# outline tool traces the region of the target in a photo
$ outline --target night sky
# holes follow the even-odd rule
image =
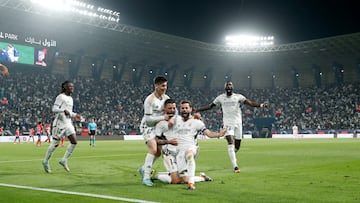
[[[360,32],[360,1],[356,0],[312,0],[236,0],[213,0],[209,1],[199,0],[98,0],[91,0],[95,4],[121,12],[121,17],[120,23],[187,38],[200,41],[219,44],[224,43],[225,36],[229,34],[253,34],[266,36],[270,35],[274,36],[277,44],[281,44],[316,39],[345,34]]]

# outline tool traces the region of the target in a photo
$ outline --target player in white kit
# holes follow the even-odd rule
[[[146,97],[144,104],[144,115],[141,122],[140,126],[140,130],[143,135],[145,141],[147,145],[148,150],[143,166],[139,168],[139,171],[142,176],[142,184],[149,186],[153,186],[153,182],[151,181],[150,174],[152,170],[152,166],[155,161],[161,154],[161,149],[157,145],[155,138],[154,129],[156,124],[160,121],[165,120],[169,120],[169,115],[165,114],[165,116],[163,110],[165,100],[171,98],[166,94],[167,86],[167,79],[162,76],[157,76],[154,81],[155,89],[153,93]]]
[[[155,179],[159,180],[166,183],[177,184],[184,183],[188,183],[189,177],[187,172],[186,161],[184,155],[177,157],[179,150],[177,146],[178,144],[178,135],[176,129],[178,129],[174,125],[176,121],[175,119],[182,119],[182,116],[172,117],[169,121],[161,121],[157,124],[155,128],[155,132],[158,144],[162,146],[162,152],[164,164],[167,172],[159,172],[159,174],[155,176]],[[175,115],[176,113],[176,104],[175,100],[171,99],[167,99],[164,104],[164,114]],[[194,182],[211,181],[213,180],[204,173],[200,173],[200,176],[194,176]],[[181,159],[183,160],[176,160]],[[168,127],[172,126],[174,127]]]
[[[68,166],[67,162],[73,151],[77,143],[75,129],[72,123],[71,117],[76,119],[80,121],[81,116],[73,111],[73,99],[71,96],[73,92],[74,88],[74,84],[69,81],[65,81],[61,86],[62,90],[60,94],[56,98],[55,102],[51,110],[55,113],[55,116],[52,125],[52,131],[53,139],[47,150],[45,157],[42,163],[44,168],[45,172],[52,173],[49,165],[49,161],[54,151],[58,146],[62,137],[66,137],[69,139],[70,143],[63,157],[58,163],[63,166],[68,173],[70,170]]]
[[[167,129],[166,130],[166,125],[163,127],[165,132],[169,130],[171,131],[173,137],[177,137],[176,157],[175,157],[178,169],[177,169],[180,174],[184,171],[187,171],[188,181],[187,179],[188,185],[187,189],[191,190],[195,189],[194,182],[195,184],[195,167],[196,169],[195,158],[198,151],[197,136],[200,131],[205,135],[211,138],[217,138],[221,137],[225,135],[226,129],[222,129],[219,133],[211,131],[205,127],[205,125],[200,119],[195,119],[191,116],[192,108],[190,101],[182,101],[181,103],[180,112],[181,116],[176,114],[172,119],[174,124]]]
[[[238,166],[236,157],[235,153],[240,149],[241,141],[243,136],[242,129],[242,113],[241,109],[242,103],[254,107],[268,107],[268,103],[265,102],[261,104],[250,100],[241,94],[233,93],[233,83],[229,81],[225,83],[225,93],[222,94],[216,97],[214,101],[208,105],[195,109],[194,108],[194,112],[199,112],[211,109],[216,106],[220,106],[222,108],[223,120],[223,125],[226,130],[226,135],[225,137],[227,141],[228,145],[228,154],[233,165],[234,171],[236,173],[240,173],[240,170]]]

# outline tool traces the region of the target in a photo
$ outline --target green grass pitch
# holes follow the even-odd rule
[[[225,140],[213,140],[200,140],[200,153],[196,163],[197,174],[202,171],[213,178],[214,182],[202,182],[196,184],[196,190],[190,191],[186,190],[186,185],[171,185],[155,181],[155,187],[148,187],[141,184],[137,168],[143,163],[146,152],[146,147],[143,141],[97,141],[96,147],[91,148],[87,141],[80,141],[69,161],[71,171],[67,173],[57,162],[63,155],[66,147],[58,148],[50,161],[52,173],[47,175],[43,170],[41,163],[48,145],[47,142],[40,147],[30,144],[0,143],[0,198],[0,202],[4,203],[17,202],[27,203],[74,202],[78,203],[109,202],[126,202],[125,200],[107,199],[99,197],[101,195],[122,198],[128,198],[130,202],[167,202],[171,203],[182,202],[272,202],[276,203],[301,202],[360,202],[360,139],[248,139],[243,141],[241,149],[237,154],[241,173],[234,174],[229,159]],[[69,193],[65,194],[30,189],[9,187],[3,184],[23,186],[55,190],[99,195],[98,197],[84,196]],[[154,168],[158,171],[163,171],[162,159],[157,159]]]

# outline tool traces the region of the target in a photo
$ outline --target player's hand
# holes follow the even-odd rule
[[[74,118],[76,121],[80,121],[84,118],[79,114],[76,114]]]
[[[193,118],[195,119],[202,120],[201,114],[199,113],[194,113]]]
[[[173,125],[174,127],[175,121],[175,120],[176,119],[172,118],[168,120],[168,126],[170,129]]]
[[[225,129],[227,128],[221,128],[221,129],[219,133],[219,137],[223,137],[225,134],[227,130]]]
[[[168,140],[168,144],[174,145],[177,146],[178,144],[178,142],[176,138],[171,138],[173,139]]]
[[[263,108],[268,108],[269,107],[269,103],[268,102],[264,102],[259,106]]]

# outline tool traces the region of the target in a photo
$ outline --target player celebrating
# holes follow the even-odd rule
[[[251,101],[241,94],[233,93],[233,82],[229,81],[225,83],[225,93],[222,94],[216,97],[214,101],[208,105],[195,109],[193,111],[198,112],[211,109],[216,106],[221,106],[223,114],[223,124],[226,129],[226,135],[225,137],[227,141],[228,145],[228,154],[233,165],[234,171],[236,173],[240,173],[240,170],[238,166],[236,157],[235,153],[240,149],[241,141],[243,136],[242,131],[242,118],[241,105],[244,104],[254,107],[267,107],[269,103],[262,103],[260,104],[256,102]],[[235,140],[235,145],[233,144]]]
[[[188,175],[188,185],[187,189],[191,190],[195,190],[194,182],[195,184],[195,167],[196,169],[195,158],[198,152],[197,137],[198,133],[201,132],[205,135],[211,138],[218,138],[224,136],[226,131],[227,130],[223,129],[218,133],[211,131],[205,127],[205,124],[201,120],[197,119],[193,119],[191,115],[192,109],[191,103],[188,101],[182,101],[181,103],[180,112],[181,116],[175,116],[173,122],[177,124],[173,126],[172,133],[177,136],[178,145],[177,148],[176,161],[178,166],[178,170],[181,174],[182,171],[187,171]],[[169,129],[169,125],[163,125],[164,132]]]
[[[160,121],[155,128],[155,133],[157,137],[164,136],[166,139],[158,139],[157,143],[163,146],[163,158],[165,167],[168,172],[166,173],[159,173],[155,178],[163,182],[175,184],[182,183],[189,183],[188,189],[195,189],[194,182],[211,181],[213,180],[202,172],[199,176],[195,176],[195,162],[190,163],[187,158],[192,156],[195,157],[197,153],[197,134],[200,130],[210,137],[214,137],[223,136],[225,132],[217,134],[205,129],[204,125],[202,121],[193,119],[190,114],[191,110],[190,102],[184,100],[181,104],[181,116],[175,116],[168,121]],[[172,99],[166,99],[164,106],[164,110],[165,114],[174,115],[176,111],[176,102]],[[169,123],[174,126],[169,128]],[[176,127],[173,125],[177,123]],[[193,153],[192,149],[196,151]],[[204,127],[198,127],[199,125]]]
[[[147,186],[153,186],[153,182],[151,181],[150,174],[152,170],[152,166],[155,161],[161,154],[161,148],[159,150],[155,139],[155,135],[153,131],[155,126],[159,121],[164,120],[169,120],[169,115],[163,113],[163,108],[165,100],[171,98],[166,94],[167,86],[167,79],[162,76],[157,76],[154,81],[155,89],[153,93],[146,97],[144,104],[144,115],[141,122],[140,126],[140,130],[143,135],[145,141],[147,145],[148,151],[147,155],[146,155],[144,164],[139,170],[142,176],[142,183]]]
[[[67,163],[68,160],[76,146],[77,142],[76,137],[75,127],[73,126],[71,118],[76,118],[74,119],[80,120],[82,116],[73,112],[73,99],[71,96],[73,92],[74,88],[74,84],[69,81],[65,81],[61,86],[62,90],[60,94],[56,98],[55,102],[51,110],[55,113],[55,117],[52,126],[53,126],[52,133],[53,139],[47,150],[45,157],[46,158],[42,161],[45,172],[52,173],[49,165],[49,161],[54,151],[58,146],[61,138],[66,136],[69,139],[70,143],[63,157],[58,163],[63,166],[68,173],[70,170]]]

